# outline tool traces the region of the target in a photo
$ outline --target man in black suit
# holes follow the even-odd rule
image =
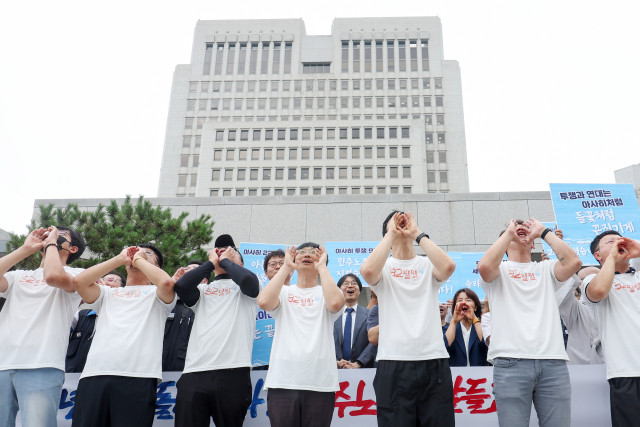
[[[337,365],[339,369],[372,368],[377,354],[377,347],[369,343],[366,324],[370,310],[357,304],[358,298],[362,289],[362,285],[358,277],[353,274],[347,274],[340,279],[337,284],[344,294],[346,302],[346,308],[343,314],[334,324],[334,340],[336,353]]]

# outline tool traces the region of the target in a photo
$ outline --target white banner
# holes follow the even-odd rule
[[[492,387],[492,367],[487,367],[451,368],[454,385],[454,399],[457,425],[472,425],[476,427],[497,427],[498,423]],[[569,367],[572,389],[572,426],[581,427],[588,426],[611,427],[609,403],[609,386],[605,378],[605,365],[578,365]],[[377,426],[375,393],[373,387],[375,369],[339,370],[340,391],[336,393],[336,402],[332,425],[338,427]],[[176,389],[175,384],[181,374],[180,372],[165,372],[163,381],[158,387],[154,426],[174,426],[174,419]],[[253,400],[246,417],[244,425],[265,427],[269,426],[266,401],[266,392],[262,390],[266,371],[253,371],[251,374],[253,386]],[[66,380],[63,388],[58,415],[58,427],[70,426],[79,374],[66,374]],[[538,426],[537,418],[532,407],[531,426]],[[20,426],[20,414],[16,424]]]

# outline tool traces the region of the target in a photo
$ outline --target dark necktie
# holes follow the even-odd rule
[[[343,347],[343,359],[350,362],[351,356],[351,346],[352,324],[352,318],[351,314],[355,310],[352,308],[347,308],[346,310],[347,316],[345,321]]]

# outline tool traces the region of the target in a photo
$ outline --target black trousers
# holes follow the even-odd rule
[[[637,427],[640,422],[640,378],[636,377],[619,377],[609,379],[610,389],[610,405],[611,411],[612,427]]]
[[[155,408],[157,393],[157,378],[140,378],[116,376],[96,376],[81,379],[78,385],[73,412],[72,427],[125,427],[134,426],[151,427],[154,420]]]
[[[452,378],[448,359],[436,359],[420,361],[395,361],[383,360],[379,361],[374,383],[377,403],[377,418],[379,427],[411,427],[415,426],[426,427],[455,427]]]
[[[238,368],[198,372],[183,374],[177,382],[177,391],[175,413],[175,427],[209,427],[211,417],[217,427],[241,427],[251,403],[252,391],[250,368]]]
[[[305,390],[297,390],[270,388],[267,395],[267,402],[270,424],[273,427],[330,427],[335,405],[335,392],[320,392]]]

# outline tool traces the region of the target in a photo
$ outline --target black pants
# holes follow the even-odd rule
[[[637,427],[640,422],[640,378],[636,377],[619,377],[609,379],[610,389],[610,405],[611,411],[612,427]]]
[[[250,367],[242,368],[228,369],[198,372],[183,374],[176,384],[177,390],[175,413],[175,427],[208,427],[210,423],[210,416],[217,427],[241,427],[251,403],[252,389],[250,373]]]
[[[379,361],[374,383],[377,403],[377,419],[379,427],[411,427],[415,426],[426,427],[451,427],[455,426],[452,379],[448,359],[436,359],[423,361],[395,361],[383,360]]]
[[[269,388],[267,396],[267,402],[270,424],[273,427],[330,427],[335,405],[335,392],[320,392],[305,390],[296,390]]]
[[[151,427],[154,421],[155,407],[157,392],[157,378],[140,378],[116,376],[95,376],[81,379],[78,385],[73,412],[72,427],[127,427],[132,426]]]

